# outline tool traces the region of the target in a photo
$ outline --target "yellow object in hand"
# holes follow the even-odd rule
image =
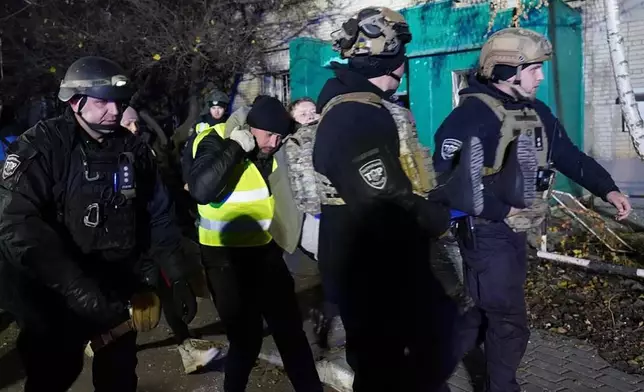
[[[132,306],[130,311],[133,324],[135,328],[138,332],[146,332],[155,328],[158,324],[160,319],[161,305],[160,300],[155,293],[148,291],[146,292],[138,293],[133,296],[131,300],[131,304]]]

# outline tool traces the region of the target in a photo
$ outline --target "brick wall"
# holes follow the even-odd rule
[[[627,132],[622,132],[622,120],[620,106],[615,104],[617,93],[607,40],[603,0],[586,0],[578,4],[583,16],[585,100],[585,151],[596,158],[605,159],[632,158],[637,156]],[[617,0],[620,4],[620,29],[626,45],[626,55],[629,65],[631,78],[634,89],[644,89],[644,0]]]

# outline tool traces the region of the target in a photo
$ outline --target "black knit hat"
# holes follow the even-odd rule
[[[279,100],[273,97],[264,95],[260,95],[255,99],[247,116],[246,122],[251,127],[285,136],[291,133],[293,126],[293,119],[284,106]]]

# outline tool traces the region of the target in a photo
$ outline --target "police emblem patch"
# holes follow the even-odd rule
[[[376,159],[366,163],[360,167],[359,172],[364,181],[370,186],[375,189],[382,190],[385,186],[387,182],[387,175],[385,167],[381,159]]]
[[[21,163],[19,156],[14,154],[9,154],[5,162],[2,173],[3,181],[10,177],[14,174]]]
[[[451,160],[454,156],[457,151],[459,151],[462,145],[462,142],[456,139],[450,138],[446,138],[443,142],[441,148],[441,157],[445,160]]]

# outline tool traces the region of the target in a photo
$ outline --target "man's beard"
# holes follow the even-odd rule
[[[274,149],[269,152],[265,152],[260,150],[257,154],[257,158],[261,160],[262,159],[267,159],[273,156],[277,149]]]

